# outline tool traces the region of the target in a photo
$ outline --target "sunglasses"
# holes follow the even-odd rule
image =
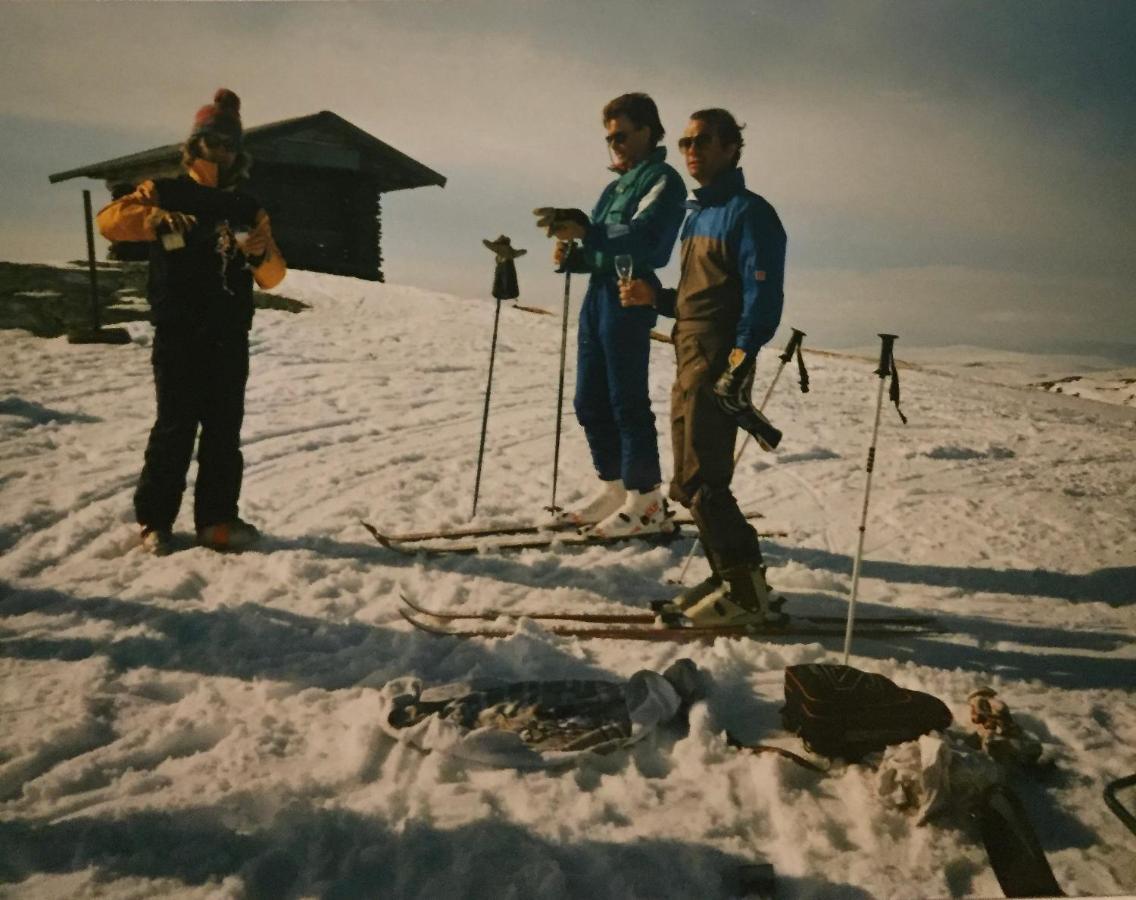
[[[213,149],[236,150],[237,145],[236,141],[226,136],[210,133],[205,133],[199,137],[208,148]]]
[[[618,144],[622,145],[627,142],[628,134],[623,131],[616,131],[605,136],[605,141],[609,147]]]
[[[693,148],[703,149],[709,146],[713,143],[713,135],[707,132],[704,132],[692,137],[684,137],[679,139],[677,143],[680,152],[686,152]]]

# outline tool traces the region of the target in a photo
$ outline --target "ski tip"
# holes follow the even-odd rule
[[[379,544],[389,549],[394,549],[388,537],[381,532],[372,524],[365,520],[360,520],[360,524],[366,529]]]
[[[422,631],[438,636],[453,636],[450,632],[442,628],[430,625],[417,619],[409,612],[405,609],[399,608],[399,615],[416,629]]]

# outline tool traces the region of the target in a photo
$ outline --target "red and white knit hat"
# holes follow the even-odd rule
[[[205,134],[214,134],[228,137],[238,148],[244,135],[240,115],[240,98],[231,90],[222,87],[215,92],[213,103],[200,108],[194,118],[193,128],[190,137],[195,138]]]

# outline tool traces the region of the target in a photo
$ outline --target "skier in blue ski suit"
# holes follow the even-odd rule
[[[645,94],[627,94],[613,100],[604,109],[603,117],[617,178],[604,189],[589,218],[578,210],[538,210],[550,235],[560,239],[554,259],[572,271],[591,275],[579,318],[575,411],[588,441],[595,469],[603,484],[598,493],[562,514],[567,521],[594,526],[596,534],[627,534],[670,527],[659,488],[661,481],[656,428],[648,391],[649,336],[657,317],[650,307],[632,307],[621,305],[615,262],[616,256],[631,256],[633,276],[661,288],[654,271],[668,263],[684,214],[685,187],[679,174],[665,162],[665,149],[656,145],[664,134],[655,105]],[[564,241],[578,241],[569,252]]]

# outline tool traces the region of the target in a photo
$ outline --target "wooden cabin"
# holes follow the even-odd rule
[[[447,183],[445,177],[376,138],[331,111],[248,128],[244,132],[244,147],[254,160],[246,189],[261,202],[271,217],[274,236],[291,268],[383,281],[381,235],[381,197],[382,193]],[[112,198],[130,190],[141,181],[180,173],[181,142],[49,175],[51,184],[82,176],[103,179]],[[146,259],[145,244],[112,246],[113,255],[120,259]]]

